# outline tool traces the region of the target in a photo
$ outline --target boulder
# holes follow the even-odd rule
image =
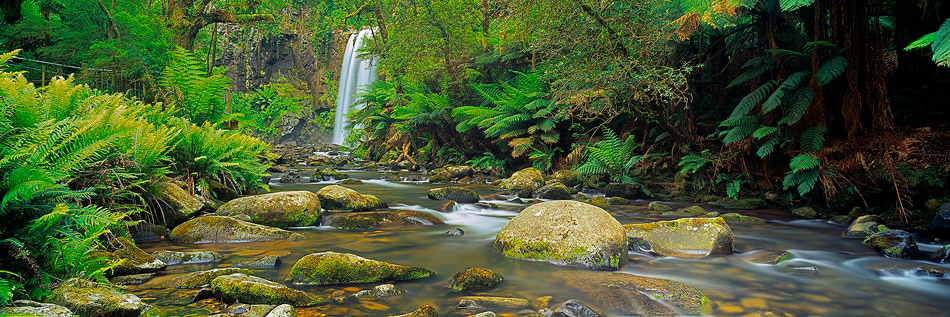
[[[131,241],[123,237],[116,239],[123,247],[112,252],[107,255],[109,259],[118,264],[111,269],[107,275],[112,276],[130,275],[156,272],[166,268],[167,264],[146,253]],[[99,251],[101,256],[106,254],[101,254],[103,251]]]
[[[949,244],[942,247],[931,254],[930,260],[939,263],[946,263],[950,262],[950,244]]]
[[[158,273],[142,273],[144,274],[139,274],[119,276],[113,277],[109,279],[111,283],[118,285],[138,285],[143,284],[149,280]]]
[[[301,234],[272,227],[252,223],[223,216],[204,216],[193,219],[174,228],[171,234],[171,241],[182,243],[225,243],[280,240],[295,240],[303,238]]]
[[[232,268],[220,268],[208,270],[188,273],[174,278],[166,283],[166,287],[186,289],[196,288],[210,284],[212,280],[220,276],[228,275],[237,273],[250,274],[254,272],[248,269]]]
[[[886,231],[875,233],[864,240],[863,244],[877,250],[886,257],[891,258],[895,258],[908,259],[915,255],[919,252],[916,241],[910,233],[902,230],[886,230]]]
[[[464,236],[465,234],[464,230],[463,230],[460,228],[454,228],[449,230],[444,234],[451,236]]]
[[[310,175],[310,182],[328,181],[335,180],[340,180],[350,178],[350,175],[345,173],[339,172],[332,168],[328,167],[315,172]]]
[[[459,203],[475,203],[479,201],[479,195],[470,189],[459,187],[442,187],[430,189],[427,193],[428,198],[438,200],[450,200]]]
[[[531,308],[528,299],[507,297],[485,296],[465,296],[460,299],[460,307],[462,306],[461,302],[473,302],[475,306],[480,307],[501,308],[514,309]]]
[[[401,294],[405,292],[404,290],[398,288],[392,284],[383,284],[377,286],[370,290],[363,290],[358,292],[353,295],[355,297],[363,297],[386,298],[396,296]]]
[[[658,211],[662,212],[671,211],[674,209],[668,205],[658,202],[650,202],[647,207],[648,207],[648,210],[653,211]]]
[[[540,187],[537,191],[538,197],[542,199],[561,200],[566,200],[571,199],[571,192],[569,188],[563,184],[556,182]]]
[[[881,219],[876,215],[865,215],[859,217],[852,222],[842,235],[844,238],[857,238],[864,239],[876,233],[888,230],[888,228],[877,222]]]
[[[273,165],[267,169],[267,172],[278,173],[288,173],[291,171],[286,166],[278,165]]]
[[[733,198],[725,197],[713,203],[716,205],[725,208],[732,209],[747,210],[760,209],[766,207],[766,203],[765,200],[757,198],[746,198],[738,200]]]
[[[285,281],[296,284],[313,285],[330,285],[360,283],[370,283],[382,281],[398,281],[419,279],[434,276],[435,272],[424,268],[398,265],[369,259],[346,253],[326,252],[308,254],[296,262]]]
[[[340,182],[339,184],[344,185],[360,185],[365,183],[362,180],[350,178],[351,179],[346,179]]]
[[[734,249],[734,238],[732,230],[722,218],[685,218],[674,220],[640,224],[629,224],[624,226],[628,238],[638,238],[648,241],[658,254],[666,256],[689,257],[701,257],[713,254],[732,254]]]
[[[727,223],[740,224],[765,223],[766,221],[760,218],[751,216],[747,216],[736,213],[727,213],[719,216],[724,219]]]
[[[575,299],[572,299],[565,302],[560,305],[552,312],[551,317],[599,317],[604,315],[594,310],[583,303]]]
[[[950,203],[945,203],[938,208],[937,213],[931,221],[929,228],[933,233],[939,237],[944,238],[950,238]]]
[[[208,317],[265,317],[269,312],[273,310],[275,306],[271,305],[252,305],[237,303],[231,305],[226,308],[225,312],[217,314],[211,315]]]
[[[598,270],[618,270],[627,260],[627,239],[622,225],[609,214],[602,209],[592,205],[575,201],[548,201],[529,206],[511,220],[498,232],[494,245],[494,251],[510,258],[550,262],[559,265],[579,265]]]
[[[328,165],[332,164],[332,159],[329,157],[325,155],[312,155],[307,157],[307,165],[314,166],[324,165]]]
[[[438,317],[439,315],[436,309],[429,305],[423,305],[418,309],[410,313],[399,315],[390,315],[390,317]]]
[[[802,207],[791,210],[791,213],[795,215],[807,218],[817,218],[818,216],[817,212],[812,208],[810,207]]]
[[[691,206],[682,208],[672,211],[668,211],[661,214],[667,216],[690,217],[695,217],[705,215],[708,213],[705,209],[699,206]]]
[[[162,217],[156,217],[156,220],[167,226],[172,227],[181,223],[198,214],[204,205],[204,204],[193,195],[176,185],[164,182],[152,182],[147,191],[160,202],[164,204],[161,206],[162,213]]]
[[[597,196],[586,200],[585,202],[605,210],[609,210],[610,206],[610,204],[606,198],[601,196]]]
[[[48,295],[46,302],[65,307],[79,316],[104,316],[135,317],[148,315],[154,308],[146,304],[137,296],[130,294],[123,294],[117,290],[105,285],[85,280],[75,278],[66,281],[61,284]]]
[[[743,255],[743,258],[748,261],[754,263],[762,264],[775,265],[783,261],[793,258],[792,254],[787,251],[781,250],[757,250]]]
[[[247,216],[251,222],[263,225],[282,228],[309,226],[317,224],[321,214],[321,199],[317,194],[307,191],[288,191],[238,198],[227,202],[217,209],[216,214],[222,216]]]
[[[623,273],[610,273],[575,271],[561,271],[553,274],[564,280],[566,285],[577,289],[596,302],[603,308],[616,312],[620,315],[645,316],[675,316],[684,315],[691,316],[708,315],[712,312],[710,300],[699,290],[683,283],[665,279],[646,277]]]
[[[642,189],[641,185],[629,183],[609,183],[604,189],[607,197],[620,197],[633,200],[647,198],[648,196]]]
[[[453,165],[443,167],[432,170],[429,174],[429,182],[434,183],[449,183],[461,179],[461,178],[474,176],[474,170],[471,166]]]
[[[367,212],[336,214],[329,214],[324,216],[323,225],[327,225],[346,230],[368,230],[383,229],[400,228],[416,226],[425,226],[444,225],[443,221],[425,212],[406,210],[392,210],[390,211]]]
[[[56,317],[70,317],[74,315],[70,310],[63,306],[26,300],[16,300],[7,307],[0,308],[0,316],[33,316]]]
[[[532,168],[527,168],[522,170],[515,172],[510,178],[503,180],[499,186],[500,189],[510,191],[520,197],[531,197],[537,189],[544,185],[544,179],[543,175],[539,170]]]
[[[202,251],[186,252],[162,250],[151,253],[152,256],[168,265],[192,264],[201,263],[214,263],[222,261],[223,257],[220,253],[213,251]]]
[[[449,287],[456,291],[460,291],[484,289],[493,287],[503,281],[503,276],[488,269],[475,267],[471,267],[455,273],[455,274],[452,278]]]
[[[296,317],[297,315],[294,307],[288,304],[283,304],[275,307],[264,317]]]
[[[387,207],[386,203],[375,196],[371,195],[363,195],[354,190],[338,185],[329,185],[316,192],[324,209],[335,211],[369,211]]]
[[[225,302],[237,302],[249,304],[267,304],[272,305],[289,304],[293,306],[309,306],[323,304],[327,301],[322,297],[295,290],[283,285],[254,276],[238,273],[218,277],[212,280],[211,285],[211,289],[214,295]]]
[[[279,256],[275,255],[269,255],[257,259],[244,261],[231,264],[233,268],[234,267],[242,268],[259,269],[271,269],[275,267],[281,263]]]
[[[631,201],[625,198],[619,197],[609,197],[608,199],[608,203],[612,205],[627,205],[631,203]]]
[[[552,179],[565,185],[565,186],[572,187],[582,184],[582,179],[581,175],[569,169],[563,169],[557,171],[552,174]]]

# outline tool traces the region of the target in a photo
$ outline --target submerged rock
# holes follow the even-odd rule
[[[225,302],[237,302],[251,304],[268,304],[272,305],[289,304],[295,306],[309,306],[323,304],[327,301],[324,298],[289,288],[289,287],[258,277],[239,273],[216,277],[211,283],[211,289],[214,295]]]
[[[531,197],[537,189],[544,185],[544,179],[543,174],[538,170],[530,167],[514,173],[510,178],[503,180],[499,186],[500,189],[510,191],[520,197]]]
[[[876,233],[888,230],[888,228],[877,221],[880,219],[877,215],[864,215],[866,216],[861,216],[851,223],[842,236],[846,238],[858,238],[863,239]]]
[[[425,226],[442,225],[445,223],[436,217],[424,212],[408,210],[390,210],[392,211],[368,212],[350,213],[326,215],[323,221],[323,225],[327,225],[346,230],[366,230],[396,228],[415,226]]]
[[[498,232],[494,245],[494,251],[510,258],[550,262],[559,265],[578,265],[599,270],[618,270],[627,260],[627,239],[622,225],[603,209],[585,203],[573,201],[551,201],[535,204],[528,207],[510,221]]]
[[[765,220],[760,218],[751,216],[747,216],[736,213],[727,213],[719,216],[724,219],[728,223],[747,224],[756,223],[765,223]]]
[[[435,272],[424,268],[398,265],[369,259],[346,253],[328,252],[308,254],[296,262],[285,281],[296,284],[317,285],[328,285],[362,283],[368,283],[393,280],[398,281],[419,279],[434,276]]]
[[[174,228],[171,234],[171,241],[183,243],[225,243],[282,240],[291,240],[302,239],[302,235],[289,231],[239,220],[230,217],[220,216],[204,216],[193,219]]]
[[[446,232],[445,234],[451,236],[464,236],[465,234],[464,230],[463,230],[459,228],[453,228]]]
[[[265,194],[239,198],[227,202],[217,209],[216,215],[225,216],[247,216],[251,222],[263,225],[284,228],[316,225],[321,214],[321,199],[317,194],[307,191],[290,191]]]
[[[279,256],[275,255],[270,255],[257,259],[239,262],[231,264],[234,267],[242,268],[261,269],[271,269],[275,267],[281,263]]]
[[[164,205],[162,207],[162,217],[156,217],[156,220],[160,220],[164,224],[170,227],[177,225],[198,214],[203,207],[205,205],[193,195],[176,185],[164,182],[152,182],[147,191]]]
[[[25,300],[16,300],[10,304],[10,306],[0,308],[0,316],[33,316],[56,317],[70,317],[74,315],[68,308],[58,305]]]
[[[564,280],[566,285],[579,290],[598,303],[602,307],[619,312],[623,315],[645,316],[702,315],[707,315],[711,313],[711,302],[702,292],[695,288],[679,282],[665,279],[646,277],[623,273],[611,273],[576,271],[553,273],[558,277]]]
[[[390,317],[438,317],[439,315],[436,309],[429,305],[423,305],[418,309],[410,313],[399,315],[390,315]]]
[[[807,218],[817,218],[818,216],[817,212],[814,209],[810,207],[802,207],[791,210],[792,214]]]
[[[793,258],[792,254],[787,251],[781,250],[759,250],[757,251],[753,251],[747,254],[744,254],[744,259],[750,262],[762,264],[774,265],[786,260]]]
[[[668,205],[664,204],[660,202],[650,202],[648,205],[648,210],[653,211],[659,211],[664,212],[673,210],[673,208]]]
[[[387,207],[386,203],[375,196],[371,195],[363,195],[354,190],[338,185],[329,185],[316,192],[324,209],[336,211],[369,211]]]
[[[121,237],[116,240],[125,247],[108,254],[109,259],[118,264],[109,271],[109,276],[118,276],[157,272],[166,268],[167,264],[146,253],[125,237]]]
[[[877,250],[886,257],[891,258],[897,258],[906,259],[916,255],[919,251],[916,241],[910,233],[902,230],[888,230],[873,234],[863,241],[863,244]]]
[[[475,203],[479,201],[479,195],[470,189],[459,187],[442,187],[440,188],[435,188],[428,190],[427,195],[428,198],[438,200],[450,200],[459,203]]]
[[[213,251],[202,251],[186,252],[162,250],[151,253],[151,255],[157,259],[162,261],[169,265],[191,264],[200,263],[210,263],[219,262],[224,258],[220,253]]]
[[[572,299],[565,302],[560,305],[552,312],[551,317],[599,317],[604,315],[594,310],[583,303],[575,299]]]
[[[165,286],[169,287],[186,289],[191,288],[197,288],[211,283],[211,281],[220,276],[228,275],[238,273],[251,274],[254,272],[248,269],[232,268],[218,268],[220,269],[215,269],[193,272],[179,276],[167,282]]]
[[[723,219],[718,218],[684,218],[671,221],[664,221],[640,224],[629,224],[624,226],[628,238],[639,238],[649,242],[657,253],[667,256],[690,257],[700,257],[715,254],[732,254],[734,249],[734,238],[732,230]]]
[[[339,184],[344,185],[360,185],[365,183],[362,180],[350,178],[351,179],[346,179],[340,182]]]
[[[523,298],[502,297],[490,296],[465,296],[460,298],[460,308],[462,305],[461,301],[472,302],[475,306],[480,307],[502,308],[515,309],[530,308],[530,304],[528,300]],[[467,304],[471,306],[471,303]]]
[[[148,315],[154,308],[146,304],[137,296],[130,294],[123,294],[108,286],[81,279],[73,278],[61,284],[49,294],[46,300],[50,303],[66,307],[72,312],[81,316],[107,316],[134,317]]]
[[[484,289],[493,287],[503,281],[503,276],[488,269],[475,267],[471,267],[455,273],[455,274],[452,278],[449,287],[456,291],[460,291]]]
[[[728,197],[724,197],[714,203],[715,205],[730,209],[750,210],[763,208],[766,206],[766,202],[762,199],[756,198],[746,198],[738,200],[733,198]]]
[[[386,298],[396,296],[406,292],[392,284],[383,284],[377,286],[370,290],[363,290],[358,292],[353,295],[355,297],[363,297]]]
[[[563,200],[571,199],[571,190],[566,186],[558,182],[555,182],[541,187],[537,191],[538,197],[542,199]]]

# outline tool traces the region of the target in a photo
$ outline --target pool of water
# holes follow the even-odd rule
[[[443,220],[447,225],[375,231],[344,231],[329,227],[310,227],[292,229],[308,236],[305,240],[249,243],[181,245],[165,242],[140,244],[145,251],[172,250],[183,251],[214,250],[226,256],[222,263],[171,266],[144,284],[128,287],[127,291],[175,316],[202,316],[219,311],[220,306],[208,301],[191,303],[197,291],[167,288],[164,283],[177,276],[190,272],[221,267],[230,267],[230,263],[276,254],[284,261],[276,270],[260,270],[254,275],[282,282],[296,261],[307,254],[325,251],[347,252],[368,258],[404,265],[421,266],[436,271],[439,275],[428,279],[395,283],[407,293],[388,300],[353,300],[297,310],[300,316],[381,316],[410,312],[425,304],[431,305],[444,315],[468,315],[455,309],[462,295],[482,295],[525,298],[530,301],[540,297],[552,296],[551,305],[570,299],[578,299],[609,314],[619,314],[599,307],[597,302],[555,277],[553,273],[579,269],[536,262],[508,259],[491,252],[495,233],[524,205],[492,200],[499,207],[487,209],[463,203],[450,212],[440,212],[443,202],[427,199],[426,190],[439,186],[426,183],[384,181],[382,172],[349,171],[353,176],[364,180],[364,184],[347,186],[362,193],[375,195],[387,202],[392,209],[406,209],[427,212]],[[884,258],[855,239],[842,239],[839,234],[846,227],[817,220],[801,220],[779,210],[759,210],[740,213],[767,219],[766,224],[733,224],[737,253],[763,249],[789,250],[795,257],[774,266],[750,263],[737,255],[684,259],[633,254],[620,272],[679,281],[702,290],[713,303],[713,315],[735,316],[764,311],[779,311],[793,315],[858,316],[879,315],[944,315],[950,313],[950,280],[909,274],[880,274],[876,270],[882,268],[937,264]],[[455,272],[472,266],[488,268],[504,276],[506,281],[492,289],[467,293],[455,293],[448,289],[448,281]],[[641,216],[649,201],[636,201],[632,205],[612,206],[611,212],[622,224],[671,219]],[[291,286],[301,290],[327,296],[372,288],[375,284],[327,286]],[[306,184],[272,184],[272,191],[303,190],[316,191],[332,182]],[[460,185],[472,189],[484,196],[492,193],[488,185]],[[444,233],[453,227],[464,230],[465,236],[451,236]],[[518,310],[493,310],[500,315],[518,316]],[[707,210],[727,212],[707,205]],[[688,205],[670,202],[675,208]],[[922,250],[937,246],[921,245]]]

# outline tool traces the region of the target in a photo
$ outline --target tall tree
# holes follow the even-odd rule
[[[219,3],[214,0],[167,0],[165,4],[164,19],[165,25],[173,33],[173,42],[178,45],[189,50],[193,49],[196,37],[201,29],[213,23],[236,23],[241,24],[262,21],[271,21],[275,19],[273,15],[252,13],[261,2],[256,0],[240,1],[242,3]]]

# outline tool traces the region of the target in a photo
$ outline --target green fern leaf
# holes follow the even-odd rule
[[[802,72],[797,72],[791,75],[782,83],[762,105],[762,114],[767,113],[777,108],[785,102],[787,102],[786,98],[787,94],[799,87],[804,80],[810,73],[806,71],[800,71]]]
[[[814,155],[810,154],[800,154],[795,157],[791,160],[789,165],[793,173],[816,168],[820,166],[820,162]]]
[[[777,136],[768,139],[760,145],[756,153],[761,159],[771,154],[774,150],[775,146],[781,142],[781,138]]]
[[[759,126],[757,120],[748,120],[738,125],[729,130],[725,134],[723,141],[726,144],[730,144],[744,139],[752,134]]]
[[[777,81],[772,80],[757,88],[745,96],[736,106],[730,116],[730,118],[738,118],[746,115],[767,96],[770,91],[777,85]]]
[[[842,74],[843,74],[848,64],[847,59],[841,56],[836,56],[823,64],[815,74],[815,77],[818,85],[822,86],[830,82]]]
[[[800,142],[803,150],[811,152],[818,152],[822,146],[824,141],[823,134],[827,132],[827,128],[819,126],[810,128],[803,132],[800,138]]]
[[[950,67],[950,19],[947,19],[936,33],[935,38],[931,46],[934,54],[932,60],[939,65]]]
[[[799,121],[806,112],[814,98],[815,94],[813,90],[804,87],[796,90],[794,95],[791,99],[790,105],[786,108],[786,116],[781,119],[778,124],[782,124],[791,125]]]
[[[770,62],[761,64],[741,74],[731,81],[725,88],[729,88],[740,85],[744,83],[761,75],[771,71],[774,67],[774,62]]]
[[[932,32],[921,37],[916,40],[904,48],[905,51],[909,51],[915,49],[927,47],[932,45],[932,43],[936,40],[937,32]]]
[[[761,126],[752,134],[753,138],[758,139],[768,136],[778,131],[778,127]]]
[[[784,11],[792,11],[796,10],[800,8],[809,6],[813,4],[815,0],[779,0],[779,4],[783,12]]]

